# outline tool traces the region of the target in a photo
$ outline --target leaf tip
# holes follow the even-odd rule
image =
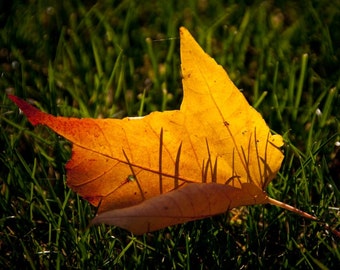
[[[34,126],[40,123],[41,123],[41,119],[43,115],[45,115],[46,114],[42,112],[27,102],[20,98],[14,95],[9,94],[7,95],[10,100],[15,103],[26,116],[31,123]]]

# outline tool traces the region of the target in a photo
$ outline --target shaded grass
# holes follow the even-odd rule
[[[85,5],[77,1],[56,4],[52,1],[37,1],[34,6],[15,1],[8,8],[8,15],[1,14],[1,22],[4,26],[0,34],[2,76],[0,80],[1,98],[1,175],[0,268],[69,268],[152,269],[156,268],[191,269],[255,268],[336,269],[340,262],[339,241],[320,225],[272,206],[258,206],[236,209],[224,215],[172,227],[154,233],[136,237],[118,228],[105,226],[86,228],[95,210],[66,187],[64,165],[70,155],[70,145],[45,127],[33,128],[8,100],[5,91],[31,100],[42,110],[57,115],[81,117],[117,117],[143,115],[155,110],[178,109],[182,95],[180,71],[178,29],[181,24],[188,28],[207,52],[226,68],[231,78],[262,114],[271,128],[284,136],[286,141],[284,162],[276,180],[267,187],[269,195],[315,215],[339,229],[339,149],[333,145],[339,140],[339,60],[339,7],[324,1],[301,3],[274,4],[269,1],[259,1],[251,5],[231,1],[227,5],[213,0],[206,4],[202,1],[142,3],[128,0],[118,3],[106,1],[94,4],[90,1]]]

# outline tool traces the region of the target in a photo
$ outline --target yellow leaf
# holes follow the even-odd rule
[[[143,233],[175,224],[203,218],[220,213],[237,206],[271,202],[264,190],[268,183],[274,178],[280,167],[283,157],[280,147],[284,144],[281,135],[272,135],[260,114],[250,106],[242,94],[234,85],[223,68],[204,52],[186,29],[182,27],[180,31],[181,39],[181,57],[183,81],[183,101],[179,110],[151,113],[143,118],[107,119],[81,119],[57,117],[41,112],[15,96],[9,96],[22,109],[32,124],[45,124],[73,143],[72,158],[66,165],[68,186],[99,208],[93,223],[104,223],[116,225],[127,229],[135,233]]]

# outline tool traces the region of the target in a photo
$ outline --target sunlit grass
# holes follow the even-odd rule
[[[118,4],[108,1],[85,6],[79,1],[56,3],[49,1],[37,1],[37,5],[27,5],[14,1],[9,7],[4,26],[0,33],[1,65],[1,102],[0,205],[1,209],[0,230],[0,268],[41,269],[47,268],[108,269],[242,269],[290,269],[336,269],[340,261],[339,240],[321,225],[270,205],[244,207],[216,217],[171,227],[157,232],[137,237],[121,229],[104,225],[86,228],[96,210],[66,187],[64,166],[70,156],[71,145],[45,127],[32,127],[7,98],[6,93],[12,93],[29,100],[42,110],[57,115],[80,117],[118,117],[144,115],[156,110],[178,109],[182,98],[179,49],[179,26],[186,26],[207,52],[226,68],[231,78],[262,115],[273,130],[285,136],[285,159],[277,178],[267,187],[269,195],[317,216],[334,227],[340,227],[339,206],[339,148],[334,144],[340,140],[339,109],[339,52],[337,47],[339,7],[320,0],[315,6],[290,2],[283,7],[266,1],[248,5],[233,3],[225,5],[218,1],[181,1],[175,5],[171,0],[148,3],[125,0]]]

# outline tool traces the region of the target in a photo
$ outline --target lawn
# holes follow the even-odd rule
[[[151,112],[178,109],[182,99],[179,47],[179,26],[185,26],[209,54],[228,71],[230,77],[252,105],[260,112],[273,131],[283,135],[285,142],[284,150],[285,157],[280,172],[266,190],[270,196],[314,215],[334,228],[340,230],[340,31],[340,4],[336,1],[225,1],[155,1],[115,0],[97,1],[15,1],[0,4],[0,93],[1,97],[0,168],[0,269],[39,269],[325,269],[337,269],[340,265],[340,239],[323,225],[271,205],[262,205],[237,208],[219,216],[175,226],[139,236],[113,226],[104,225],[87,227],[97,210],[67,187],[64,167],[71,154],[71,144],[44,126],[33,127],[6,96],[9,92],[33,103],[38,108],[54,115],[78,117],[111,118],[146,115]]]

